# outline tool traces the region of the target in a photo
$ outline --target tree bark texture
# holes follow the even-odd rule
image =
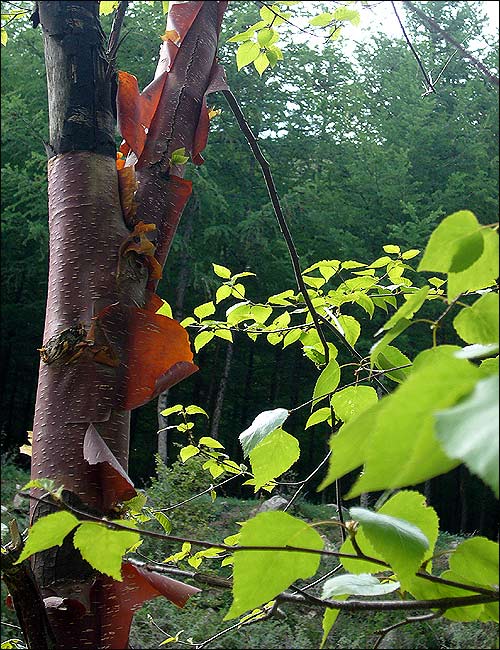
[[[227,384],[231,367],[233,354],[233,344],[229,342],[226,348],[225,360],[223,372],[221,377],[217,394],[215,406],[212,417],[211,429],[210,436],[218,440],[219,427]]]
[[[51,157],[48,164],[49,196],[49,286],[34,424],[32,478],[50,478],[63,485],[67,502],[91,513],[116,518],[116,508],[137,493],[127,475],[130,412],[195,371],[187,334],[176,321],[156,313],[162,303],[154,293],[181,213],[192,188],[182,179],[183,168],[169,168],[170,153],[182,145],[199,165],[209,129],[205,95],[223,81],[215,59],[218,33],[225,2],[171,2],[171,21],[180,39],[163,44],[156,79],[155,110],[149,112],[150,125],[141,135],[141,150],[122,175],[117,169],[114,140],[116,76],[104,54],[104,36],[99,21],[98,1],[39,1],[36,15],[44,32],[48,87]],[[145,600],[162,594],[181,607],[197,589],[123,562],[121,583],[90,568],[67,538],[63,545],[35,555],[32,565],[58,648],[127,648],[132,614]],[[144,106],[150,97],[118,95],[118,113],[129,120],[121,135],[143,129]],[[32,521],[52,510],[50,505],[32,506]]]

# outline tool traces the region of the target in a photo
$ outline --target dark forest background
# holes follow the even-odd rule
[[[236,72],[233,47],[226,39],[258,20],[254,3],[240,2],[230,5],[222,34],[220,58],[226,67],[229,81],[273,169],[303,268],[321,259],[354,259],[369,262],[381,255],[383,244],[394,243],[406,248],[423,248],[431,231],[443,217],[459,209],[471,209],[484,225],[498,220],[498,92],[457,54],[449,62],[434,93],[422,98],[421,72],[404,39],[376,33],[354,46],[354,55],[347,55],[337,41],[318,48],[288,35],[284,61],[261,78],[249,68]],[[46,296],[48,234],[47,229],[46,165],[47,112],[43,43],[40,31],[15,24],[9,34],[9,47],[2,49],[2,326],[1,349],[2,382],[0,420],[2,453],[25,468],[29,460],[17,452],[32,424]],[[194,183],[194,192],[184,214],[157,293],[169,301],[178,320],[190,315],[195,306],[212,299],[219,281],[212,271],[213,261],[236,272],[250,270],[258,274],[246,284],[253,301],[295,286],[286,246],[275,221],[260,172],[223,98],[210,98],[223,111],[212,123],[205,164],[188,172]],[[242,333],[233,344],[215,338],[195,359],[201,371],[169,392],[168,403],[200,404],[212,416],[205,434],[220,438],[232,458],[241,461],[238,435],[258,413],[269,408],[292,408],[309,399],[316,376],[316,367],[295,348],[272,347],[263,339],[254,344]],[[496,502],[486,486],[460,468],[426,486],[426,492],[441,518],[441,528],[450,532],[478,532],[495,537]],[[151,81],[164,24],[160,9],[141,2],[133,4],[123,30],[128,34],[119,52],[118,66],[138,76],[140,88]],[[485,21],[480,2],[427,2],[424,10],[459,42],[483,44],[477,55],[490,67],[495,67],[497,47],[484,32]],[[139,486],[147,485],[154,472],[154,455],[158,448],[156,401],[133,413],[130,474]],[[453,50],[406,15],[407,30],[423,61],[436,77]],[[289,430],[300,439],[301,453],[297,474],[305,475],[324,455],[328,435],[304,430],[306,414],[290,420]],[[411,359],[427,341],[412,330],[401,347]],[[183,435],[174,431],[167,440],[168,463],[176,459]],[[365,354],[373,343],[369,336],[382,324],[373,319],[357,346]],[[306,498],[334,500],[330,491],[318,495],[312,489]],[[439,342],[455,342],[451,328],[443,331]],[[361,29],[367,30],[372,14],[364,9]],[[238,496],[252,496],[244,487]]]

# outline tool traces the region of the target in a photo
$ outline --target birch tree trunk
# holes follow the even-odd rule
[[[35,27],[40,24],[44,34],[48,92],[50,138],[48,172],[50,256],[47,306],[35,412],[32,466],[32,479],[49,478],[64,486],[63,501],[98,516],[116,518],[116,507],[136,494],[127,472],[129,445],[130,412],[195,371],[187,334],[176,322],[156,313],[160,305],[154,291],[192,185],[183,179],[183,166],[170,167],[170,155],[181,146],[199,164],[209,128],[205,97],[220,70],[215,61],[217,40],[225,2],[170,2],[169,23],[177,41],[163,42],[155,78],[147,93],[139,94],[133,76],[120,72],[119,81],[107,56],[97,1],[39,1],[32,19]],[[95,571],[66,538],[63,544],[33,556],[32,568],[56,645],[37,643],[37,648],[127,648],[132,614],[144,600],[163,594],[180,607],[197,589],[122,563],[122,583]],[[121,132],[129,152],[124,170],[117,170],[115,143],[117,105]],[[53,510],[53,505],[34,500],[42,494],[36,489],[31,512],[31,522]],[[148,237],[155,230],[156,242]]]

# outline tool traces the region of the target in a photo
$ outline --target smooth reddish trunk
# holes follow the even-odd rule
[[[39,20],[44,31],[49,99],[51,148],[56,155],[49,160],[49,213],[50,253],[48,299],[34,425],[32,478],[50,478],[63,485],[67,502],[95,514],[117,518],[116,506],[136,493],[127,475],[130,412],[195,371],[187,334],[175,321],[155,313],[161,303],[153,292],[192,185],[182,178],[183,168],[170,168],[171,151],[183,146],[197,165],[208,134],[207,92],[225,86],[221,70],[215,62],[218,32],[226,2],[200,2],[172,3],[169,25],[179,37],[163,44],[154,83],[140,96],[130,75],[121,75],[118,112],[129,155],[124,169],[117,171],[113,141],[117,80],[104,55],[104,37],[98,20],[98,2],[39,2],[34,24]],[[66,539],[64,544],[34,556],[33,567],[58,648],[127,648],[131,616],[144,600],[162,595],[181,607],[197,589],[123,563],[123,583],[96,573]],[[39,503],[32,508],[32,521],[49,511],[51,506]]]

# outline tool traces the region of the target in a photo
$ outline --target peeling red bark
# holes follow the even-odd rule
[[[103,34],[98,21],[98,2],[38,2],[40,21],[45,34],[52,146],[56,154],[49,162],[49,219],[50,249],[49,280],[44,342],[62,346],[57,354],[49,355],[45,344],[40,369],[33,437],[32,478],[51,478],[65,487],[65,494],[82,510],[108,516],[115,514],[117,505],[135,495],[135,488],[127,475],[130,412],[196,371],[186,331],[175,321],[156,313],[162,302],[153,293],[183,209],[191,192],[191,183],[182,178],[183,167],[170,168],[169,158],[174,150],[183,146],[198,165],[208,135],[207,93],[225,86],[222,70],[215,61],[218,34],[226,2],[199,2],[171,3],[168,38],[162,45],[154,82],[140,95],[131,75],[120,75],[118,110],[122,132],[134,154],[117,165],[110,141],[115,83],[103,53]],[[132,615],[143,601],[162,594],[181,607],[197,589],[123,563],[123,583],[98,574],[85,562],[67,538],[63,545],[34,556],[33,567],[58,648],[126,648]],[[40,505],[32,510],[33,520],[51,510]],[[135,158],[137,173],[130,169]]]

